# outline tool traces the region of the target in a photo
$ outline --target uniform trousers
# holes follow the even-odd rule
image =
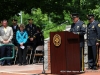
[[[81,71],[84,70],[84,47],[80,47],[80,69]]]
[[[32,47],[32,54],[30,62],[31,65],[33,62],[33,58],[36,47],[36,39],[35,39],[32,41],[31,41],[28,39],[27,45]],[[30,54],[29,50],[28,53]]]
[[[92,46],[88,46],[88,61],[89,67],[93,67],[91,68],[97,67],[97,50],[96,45]]]

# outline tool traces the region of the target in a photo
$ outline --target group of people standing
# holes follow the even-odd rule
[[[33,55],[34,54],[35,48],[39,45],[44,45],[44,38],[40,28],[33,24],[33,19],[28,19],[29,24],[26,25],[26,26],[22,24],[19,27],[17,24],[17,20],[13,19],[12,22],[13,25],[12,26],[8,26],[8,24],[7,20],[3,20],[2,22],[2,26],[0,28],[0,45],[5,44],[13,43],[14,45],[18,47],[18,51],[19,61],[18,60],[19,65],[26,65],[26,58],[27,50],[27,46],[31,46],[33,50],[32,51]],[[84,68],[82,64],[85,61],[82,61],[82,60],[84,53],[84,35],[87,34],[87,38],[88,54],[88,59],[89,69],[97,70],[97,68],[98,64],[97,66],[98,61],[97,56],[98,52],[98,48],[97,48],[100,44],[100,24],[99,22],[95,20],[95,16],[93,14],[87,15],[87,18],[89,22],[86,26],[83,21],[80,20],[79,15],[80,14],[74,13],[73,13],[71,17],[72,17],[73,22],[71,26],[70,32],[73,32],[74,34],[78,34],[80,38],[80,64],[81,62],[80,66],[81,66],[80,70],[84,70]],[[11,47],[6,45],[2,45],[4,46],[0,46],[0,52],[1,58],[6,56],[8,57],[10,57],[11,53]],[[8,65],[11,65],[11,60],[2,60],[1,63],[1,65],[4,65],[6,61]],[[6,55],[5,54],[6,51]],[[31,62],[32,64],[32,61]]]
[[[87,38],[86,41],[87,39],[88,53],[88,65],[89,65],[88,69],[97,70],[98,68],[98,57],[97,59],[98,53],[98,51],[99,47],[98,49],[100,42],[100,23],[99,22],[95,20],[95,18],[94,14],[91,14],[87,15],[87,18],[89,23],[86,25],[85,26],[84,22],[79,19],[79,14],[75,13],[73,13],[71,17],[72,17],[73,22],[71,26],[70,32],[73,32],[74,34],[78,34],[80,39],[80,64],[81,62],[80,66],[81,66],[80,70],[83,71],[84,69],[84,65],[81,64],[84,64],[84,61],[82,61],[82,58],[85,58],[83,57],[84,55],[84,34],[87,34]]]
[[[38,27],[34,24],[33,23],[33,19],[28,19],[28,23],[29,22],[27,25],[21,24],[19,25],[21,26],[18,26],[17,21],[18,20],[14,19],[12,21],[12,25],[10,26],[8,26],[8,24],[7,20],[2,20],[2,26],[0,28],[0,46],[1,44],[0,49],[0,58],[6,57],[10,57],[11,55],[11,48],[12,50],[11,46],[5,44],[9,44],[12,43],[16,46],[18,47],[18,64],[21,65],[26,65],[27,63],[26,57],[27,53],[27,46],[31,46],[32,48],[32,52],[34,55],[35,48],[40,45],[44,45],[44,37],[41,31],[40,27]],[[3,60],[1,61],[0,61],[2,66],[5,65],[5,62],[7,65],[11,65],[11,61],[13,60]],[[33,63],[32,60],[31,63]]]

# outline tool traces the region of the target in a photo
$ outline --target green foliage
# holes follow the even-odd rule
[[[64,9],[63,13],[64,15],[64,19],[67,23],[69,26],[72,22],[71,15],[68,11],[68,14]]]
[[[55,32],[62,31],[66,29],[66,24],[61,24],[63,25],[56,26],[50,29],[46,29],[42,31],[44,31],[44,37],[47,38],[50,36],[50,32]],[[51,24],[51,26],[55,26],[53,25]]]
[[[91,9],[91,13],[95,14],[95,18],[99,20],[100,22],[99,18],[100,20],[100,5],[96,5],[96,9],[92,10]]]
[[[38,26],[40,26],[42,28],[49,23],[47,14],[43,14],[40,8],[34,10],[33,8],[31,13],[32,14],[30,14],[23,12],[22,13],[22,18],[23,24],[26,24],[24,25],[28,24],[28,20],[26,19],[32,18],[35,25],[36,24]],[[11,18],[10,20],[14,18],[16,18],[18,20],[18,24],[20,24],[21,20],[21,16],[16,16],[16,15],[12,17]]]
[[[52,12],[53,13],[57,16],[52,16],[53,18],[51,19],[55,22],[58,22],[59,24],[59,22],[64,20],[64,16],[63,13],[64,9],[67,13],[71,13],[76,12],[80,13],[82,19],[85,19],[86,15],[87,14],[91,11],[89,10],[93,10],[95,9],[98,4],[99,6],[100,0],[0,0],[0,4],[1,8],[0,6],[1,11],[0,16],[0,20],[4,19],[4,18],[8,19],[15,15],[16,14],[17,16],[20,11],[25,11],[23,12],[31,14],[31,9],[34,8],[36,9],[39,8],[41,9],[43,13],[47,13],[49,16]]]
[[[0,16],[0,20],[4,19],[8,19],[9,21],[9,25],[11,25],[11,20],[12,18],[16,18],[17,19],[19,24],[20,24],[20,21],[21,17],[18,13],[21,11],[23,11],[22,14],[23,19],[23,23],[26,25],[28,23],[27,19],[31,17],[32,18],[34,19],[34,24],[36,24],[36,25],[41,27],[43,30],[47,30],[44,33],[45,37],[48,37],[50,31],[56,31],[63,30],[63,27],[61,26],[59,27],[60,24],[65,24],[66,22],[66,25],[70,25],[72,22],[70,15],[72,13],[79,13],[80,15],[80,19],[86,22],[87,24],[87,20],[86,15],[90,13],[94,13],[96,15],[96,19],[99,19],[100,17],[100,0],[0,0],[0,4],[1,8],[0,6],[1,11]],[[48,29],[52,28],[54,27],[56,28],[50,30]]]
[[[36,25],[42,27],[40,28],[44,28],[46,24],[47,25],[49,23],[48,19],[48,15],[47,14],[43,14],[40,8],[36,9],[35,8],[35,12],[33,8],[32,14],[31,18],[32,16],[34,20],[34,22]]]

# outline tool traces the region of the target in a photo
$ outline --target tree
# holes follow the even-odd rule
[[[54,16],[54,21],[55,19],[58,20],[63,20],[64,18],[63,12],[64,10],[68,13],[79,12],[83,19],[87,16],[85,14],[91,13],[90,9],[91,10],[92,10],[96,8],[96,4],[97,6],[100,1],[98,0],[0,0],[0,4],[1,8],[0,6],[1,11],[0,12],[1,12],[0,15],[0,20],[5,18],[8,19],[16,14],[17,16],[18,14],[21,10],[24,11],[26,12],[24,13],[30,13],[31,15],[31,9],[34,8],[36,9],[39,8],[41,9],[43,13],[47,13],[49,16],[52,12],[53,13],[56,15],[56,19]],[[60,15],[60,19],[59,17]]]

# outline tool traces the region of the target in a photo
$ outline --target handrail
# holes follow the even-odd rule
[[[14,44],[4,44],[0,45],[1,46],[6,46],[4,45],[8,46],[12,46],[13,47],[12,52],[12,56],[10,57],[6,57],[0,58],[0,62],[2,60],[9,59],[13,59],[15,55]]]

